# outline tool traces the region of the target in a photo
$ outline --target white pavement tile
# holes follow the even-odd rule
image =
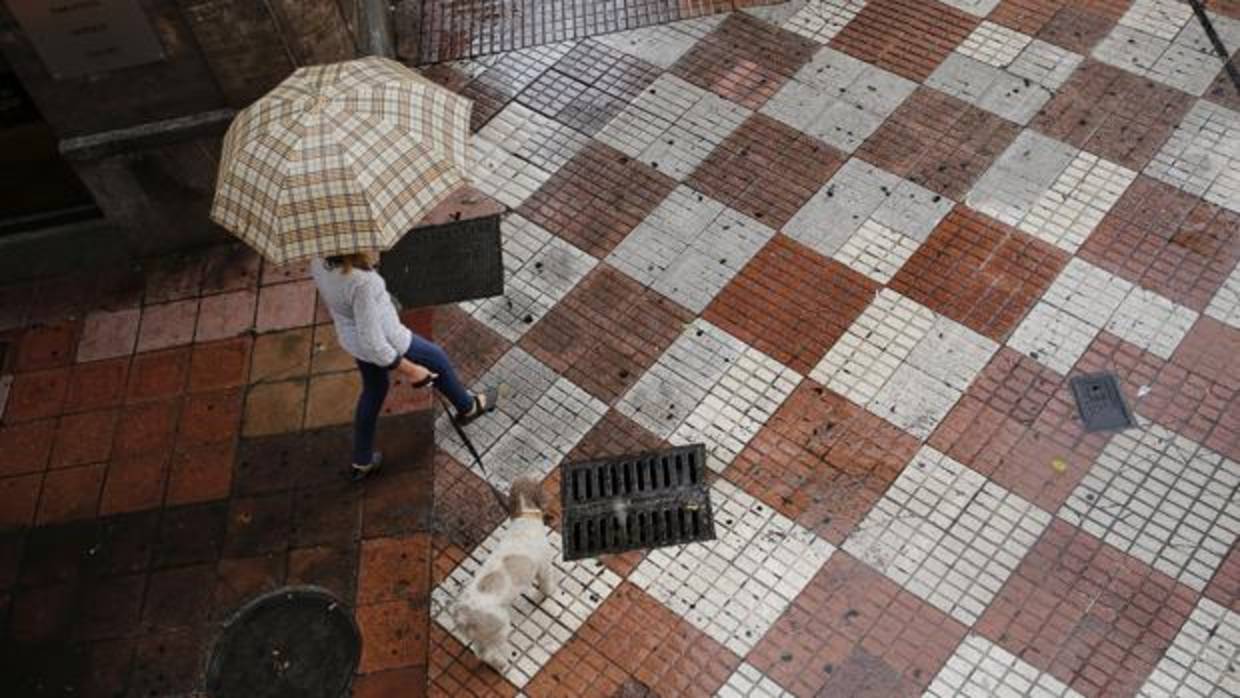
[[[1009,66],[1034,39],[1030,36],[993,22],[983,21],[955,50],[964,55],[999,68]]]
[[[1074,254],[1136,178],[1137,172],[1082,150],[1052,184],[1050,188],[1039,197],[1015,225],[1019,229]]]
[[[927,79],[925,84],[944,92],[1015,123],[1023,125],[1028,123],[1049,100],[1052,95],[1051,90],[1031,80],[957,52],[952,52]]]
[[[555,593],[544,597],[536,590],[532,595],[519,597],[511,608],[512,628],[509,639],[513,652],[510,663],[503,676],[519,688],[524,687],[542,667],[560,650],[621,582],[620,578],[608,568],[595,560],[565,564],[559,560],[562,543],[558,531],[548,531],[548,538],[556,552],[555,563],[562,573],[560,585]],[[509,524],[507,519],[433,590],[431,599],[433,619],[462,643],[466,640],[457,629],[451,612],[452,604],[505,534]]]
[[[942,0],[943,3],[978,17],[984,17],[988,15],[1000,4],[1000,0]]]
[[[916,241],[895,231],[870,217],[856,231],[832,257],[856,271],[884,284],[890,281],[907,260],[914,255],[919,246]]]
[[[436,422],[436,443],[460,462],[468,464],[479,475],[504,492],[517,476],[532,475],[540,479],[552,470],[603,416],[607,406],[518,347],[513,347],[477,381],[482,386],[506,386],[506,393],[493,413],[471,424],[470,438],[486,464],[486,473],[480,472],[448,421],[449,415],[441,414]]]
[[[1240,212],[1240,113],[1205,100],[1199,100],[1179,124],[1167,142],[1146,167],[1145,174],[1231,210]]]
[[[775,234],[774,230],[685,186],[679,186],[611,252],[607,261],[630,276],[695,312],[702,312],[726,285]]]
[[[803,8],[782,24],[783,28],[825,45],[848,24],[865,6],[867,0],[809,0]]]
[[[459,304],[466,312],[510,341],[515,342],[558,303],[597,263],[596,259],[514,212],[504,220],[503,258],[506,281],[503,295]]]
[[[1058,512],[1059,517],[1199,591],[1203,590],[1240,532],[1240,464],[1154,423],[1117,433]]]
[[[1051,520],[1051,515],[945,455],[925,445],[845,542],[843,548],[914,594],[969,626],[976,621]]]
[[[1237,265],[1212,299],[1204,313],[1219,321],[1240,329],[1240,265]]]
[[[824,256],[834,257],[870,218],[920,245],[954,205],[953,201],[859,159],[852,158],[842,166],[824,186],[810,198],[781,231]]]
[[[924,698],[955,698],[959,696],[1029,696],[1033,698],[1085,698],[1049,673],[1036,668],[980,635],[970,633],[958,647],[923,695]]]
[[[586,142],[581,134],[566,128],[514,102],[508,106],[474,137],[471,143],[477,189],[511,208],[517,208],[546,182],[557,170],[583,147]]]
[[[1039,39],[1034,39],[1024,48],[1016,59],[1006,68],[1009,72],[1021,78],[1025,78],[1050,90],[1056,90],[1064,84],[1085,57]]]
[[[1130,292],[1105,326],[1106,330],[1164,359],[1170,359],[1175,350],[1196,321],[1198,316],[1196,311],[1180,305],[1152,291],[1138,287]]]
[[[1036,360],[1066,377],[1098,334],[1098,328],[1058,307],[1045,303],[1038,303],[1029,313],[1006,342],[1011,348]]]
[[[1177,0],[1141,0],[1133,4],[1108,35],[1093,48],[1092,55],[1099,60],[1162,83],[1196,96],[1202,96],[1223,67],[1223,61],[1214,51],[1188,4]],[[1210,12],[1209,17],[1226,46],[1234,46],[1240,39],[1240,20]]]
[[[742,662],[715,694],[715,698],[794,698],[793,694],[785,690],[774,681],[747,662]]]
[[[665,69],[671,68],[700,38],[723,22],[727,15],[714,15],[687,21],[658,25],[633,30],[595,36],[592,40]]]
[[[1193,12],[1189,4],[1175,0],[1135,0],[1119,21],[1120,25],[1138,30],[1148,34],[1169,40],[1174,38],[1188,21],[1193,18]]]
[[[1138,694],[1139,698],[1209,698],[1240,695],[1240,638],[1240,615],[1203,596],[1198,602],[1194,610]]]
[[[652,550],[630,576],[630,580],[687,621],[740,656],[746,656],[774,624],[834,552],[834,547],[721,478],[712,485],[711,495],[717,537],[715,541]]]
[[[1006,224],[1015,226],[1027,216],[1036,204],[1072,163],[1078,149],[1032,130],[1025,130],[1014,140],[986,171],[966,196],[965,203],[970,207]]]

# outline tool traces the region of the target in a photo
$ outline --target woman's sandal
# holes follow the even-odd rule
[[[480,395],[475,393],[474,400],[474,407],[473,411],[467,414],[459,414],[454,418],[457,425],[461,426],[465,426],[484,414],[488,413],[495,410],[499,399],[499,389],[494,387],[484,390]]]
[[[375,451],[372,456],[371,463],[363,466],[355,464],[351,465],[351,481],[357,482],[362,480],[379,469],[382,464],[382,453]]]

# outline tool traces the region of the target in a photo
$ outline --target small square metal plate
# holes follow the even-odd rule
[[[430,306],[502,295],[504,280],[499,215],[413,229],[392,248],[382,255],[379,270],[392,294],[407,308]]]
[[[1123,429],[1134,425],[1134,421],[1121,392],[1119,382],[1114,374],[1100,373],[1076,376],[1071,379],[1070,383],[1079,412],[1087,432]]]
[[[705,479],[706,469],[704,444],[694,445],[563,465],[561,475],[563,553],[564,561],[714,539],[713,512]]]

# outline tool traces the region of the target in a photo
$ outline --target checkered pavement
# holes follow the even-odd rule
[[[800,0],[790,3],[533,49],[439,68],[478,100],[480,188],[512,208],[505,236],[508,296],[462,305],[497,360],[468,377],[514,383],[517,397],[475,437],[498,482],[521,470],[547,474],[566,457],[701,440],[708,446],[720,535],[715,542],[566,566],[579,598],[523,607],[518,658],[503,678],[465,679],[481,671],[444,624],[432,647],[431,690],[439,695],[622,695],[635,679],[662,695],[779,696],[839,695],[1222,696],[1240,691],[1240,421],[1240,377],[1231,358],[1240,346],[1240,114],[1190,7],[1176,0]],[[1118,434],[1085,434],[1073,413],[1068,376],[1117,369],[1140,426]],[[481,554],[442,540],[435,603],[444,603]],[[1240,7],[1218,1],[1210,15],[1229,49],[1240,49]],[[439,444],[462,465],[469,462],[445,430]]]

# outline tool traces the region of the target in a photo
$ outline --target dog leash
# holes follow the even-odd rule
[[[483,475],[483,480],[503,511],[508,508],[508,503],[491,482],[489,474],[484,466],[480,455],[460,424],[452,416],[453,412],[451,407],[442,394],[432,388],[444,410],[446,417],[465,446]]]

